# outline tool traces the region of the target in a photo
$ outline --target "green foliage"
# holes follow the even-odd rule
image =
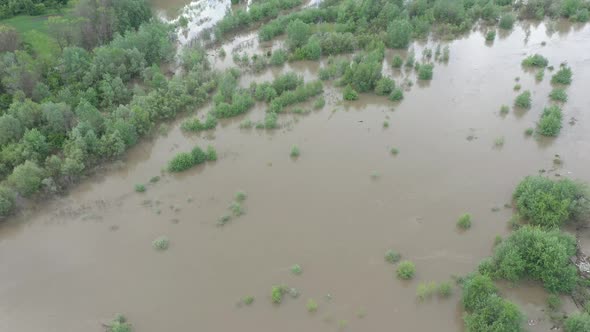
[[[395,83],[392,78],[386,77],[382,77],[381,79],[377,81],[377,83],[375,87],[375,93],[382,96],[391,94],[391,93],[395,88]]]
[[[253,303],[255,300],[253,296],[247,296],[243,298],[242,301],[245,305],[249,305],[253,304]]]
[[[285,107],[293,104],[305,101],[310,98],[317,95],[321,94],[323,91],[323,86],[321,81],[315,81],[298,86],[295,90],[291,91],[286,91],[276,98],[273,99],[270,105],[269,113],[278,113],[284,110]],[[276,119],[274,119],[275,125],[276,123]]]
[[[209,113],[206,118],[205,122],[202,122],[197,118],[183,122],[180,128],[185,131],[192,131],[197,132],[205,130],[210,130],[216,128],[217,124],[217,119],[213,115]]]
[[[194,159],[191,153],[189,153],[183,152],[178,154],[169,162],[168,166],[168,170],[172,172],[180,172],[188,169],[194,166]]]
[[[286,51],[282,49],[278,49],[278,50],[273,51],[269,61],[270,64],[274,66],[280,66],[284,64],[287,60],[288,56]]]
[[[242,202],[246,200],[247,196],[247,194],[243,191],[237,191],[234,196],[235,200],[238,202]]]
[[[582,313],[576,313],[571,315],[565,320],[564,327],[565,332],[583,332],[590,331],[590,314],[584,312]]]
[[[525,131],[525,135],[528,136],[529,136],[533,135],[534,131],[534,129],[532,128],[527,128]]]
[[[300,265],[296,264],[294,264],[290,269],[292,274],[297,275],[301,275],[303,271]]]
[[[400,262],[396,271],[398,278],[405,280],[409,280],[413,278],[415,274],[415,264],[410,261],[404,261]]]
[[[272,302],[276,304],[280,304],[282,302],[283,296],[286,291],[286,288],[283,286],[273,286],[271,290],[271,296]]]
[[[507,105],[502,105],[500,109],[500,113],[503,115],[507,114],[509,111],[509,106]]]
[[[299,19],[297,19],[287,24],[287,43],[290,49],[294,49],[302,46],[306,44],[308,40],[311,35],[311,27],[306,23]]]
[[[451,283],[447,281],[445,282],[441,282],[438,286],[437,291],[439,296],[445,298],[449,297],[451,296],[453,292],[453,288]]]
[[[477,274],[469,277],[463,282],[462,297],[462,304],[466,311],[473,312],[485,307],[487,299],[492,296],[497,294],[497,289],[489,276]]]
[[[276,77],[272,84],[272,86],[278,95],[282,95],[286,91],[291,91],[302,85],[303,85],[303,78],[293,72],[289,72]]]
[[[563,66],[552,76],[551,83],[556,84],[568,85],[571,84],[573,74],[571,68],[567,66]]]
[[[433,65],[431,64],[421,64],[418,71],[418,75],[419,79],[424,80],[431,80],[433,76]]]
[[[467,214],[463,214],[458,220],[457,223],[457,227],[462,228],[460,229],[466,230],[470,228],[472,223],[471,219],[472,219],[470,214],[466,213]]]
[[[14,210],[15,206],[15,193],[9,188],[5,186],[0,184],[0,217],[9,215]]]
[[[516,17],[511,13],[506,13],[501,16],[499,22],[499,26],[501,29],[508,30],[512,29],[515,21],[516,21]]]
[[[547,303],[549,308],[553,311],[558,310],[561,306],[561,300],[559,296],[555,294],[550,294],[547,299]]]
[[[395,156],[396,155],[400,152],[399,151],[397,148],[391,148],[390,153]]]
[[[552,292],[563,292],[568,293],[572,291],[577,281],[577,270],[568,258],[576,253],[576,243],[574,238],[556,230],[546,231],[537,227],[523,226],[513,233],[494,249],[492,260],[494,275],[513,281],[528,278],[541,281],[546,289]]]
[[[389,96],[389,99],[392,101],[400,101],[404,99],[403,91],[402,89],[398,87],[399,88],[395,88]]]
[[[153,245],[154,249],[164,251],[162,250],[167,250],[169,246],[169,239],[165,236],[161,236],[157,238],[152,242],[152,247]]]
[[[393,48],[398,48],[402,49],[408,47],[410,42],[411,34],[412,29],[410,24],[407,20],[399,19],[393,21],[388,25],[386,35],[385,42],[388,47]]]
[[[320,109],[324,107],[325,105],[325,100],[323,96],[321,96],[317,98],[313,105],[313,108],[316,109]]]
[[[486,41],[490,42],[494,40],[496,36],[496,31],[494,30],[490,30],[486,33],[485,37]]]
[[[108,326],[108,328],[109,332],[131,332],[131,324],[127,322],[126,318],[122,315],[119,314],[114,318]]]
[[[437,290],[437,286],[435,282],[430,282],[428,283],[420,283],[417,287],[416,293],[419,300],[424,300],[431,297],[436,291]]]
[[[561,88],[554,88],[550,93],[549,95],[550,99],[554,101],[565,102],[568,100],[568,97],[566,92],[565,89]]]
[[[535,79],[539,82],[543,80],[545,72],[544,69],[539,69],[535,75]]]
[[[290,156],[293,158],[295,158],[299,157],[300,153],[300,150],[298,146],[297,145],[293,145],[291,149]]]
[[[8,183],[18,192],[23,196],[27,197],[38,191],[41,186],[42,181],[44,177],[44,171],[35,163],[28,160],[23,164],[16,166],[8,178]]]
[[[237,201],[233,201],[235,202],[232,202],[229,208],[233,215],[237,217],[242,215],[245,213],[243,207],[241,203]]]
[[[544,108],[538,123],[538,132],[545,136],[557,136],[561,130],[562,124],[562,112],[560,108],[556,104],[548,107]]]
[[[136,192],[145,192],[146,190],[146,188],[144,184],[136,184],[134,188]]]
[[[507,332],[518,332],[523,330],[521,325],[524,318],[518,307],[514,304],[501,298],[498,295],[494,294],[487,297],[483,307],[468,314],[464,317],[465,325],[468,332],[500,331]]]
[[[538,54],[534,54],[534,55],[529,56],[522,61],[522,66],[529,67],[538,67],[542,68],[547,67],[548,63],[548,62],[547,58],[543,57],[544,56]]]
[[[531,105],[531,94],[529,90],[523,92],[516,97],[515,102],[514,101],[515,106],[526,109],[530,109]]]
[[[401,56],[397,55],[395,55],[392,60],[392,67],[395,68],[401,68],[403,64],[403,60]]]
[[[349,101],[358,100],[359,97],[357,92],[353,89],[351,85],[346,85],[346,86],[343,91],[343,99]]]
[[[549,228],[559,227],[568,220],[580,218],[586,214],[588,209],[588,201],[587,190],[584,185],[575,182],[569,179],[552,180],[541,176],[529,176],[522,180],[517,187],[513,195],[518,210],[521,215],[529,220],[531,224]]]
[[[318,306],[317,302],[313,299],[309,299],[306,305],[308,312],[313,313],[317,311],[318,307]]]
[[[396,251],[392,249],[389,249],[385,254],[385,261],[390,263],[393,264],[398,262],[401,258],[401,254]]]

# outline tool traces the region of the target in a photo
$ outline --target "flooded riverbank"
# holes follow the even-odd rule
[[[262,120],[265,109],[259,106],[240,118],[222,121],[216,130],[199,134],[182,133],[176,121],[167,134],[139,144],[126,155],[123,167],[89,179],[64,196],[0,226],[0,298],[0,331],[103,331],[101,324],[118,312],[124,312],[137,331],[240,330],[322,331],[355,330],[461,331],[462,325],[458,288],[449,299],[416,300],[416,286],[421,282],[444,281],[473,271],[481,259],[490,255],[496,235],[505,235],[512,210],[504,207],[518,181],[541,170],[590,182],[590,115],[586,112],[590,99],[583,78],[590,77],[590,26],[566,26],[549,35],[544,24],[519,26],[490,45],[479,31],[449,43],[451,55],[448,64],[437,64],[430,84],[413,86],[399,105],[371,94],[362,95],[359,101],[342,103],[340,88],[325,85],[326,107],[305,115],[280,114],[281,129],[270,131],[238,128],[243,119]],[[524,129],[535,126],[551,88],[549,71],[541,83],[519,65],[524,57],[535,52],[543,55],[557,68],[565,60],[575,73],[564,110],[565,125],[558,139],[545,139],[525,136]],[[197,146],[213,145],[218,151],[219,161],[176,175],[160,174],[174,154]],[[538,284],[517,292],[504,291],[533,320],[543,315],[544,297]],[[242,77],[240,85],[268,80],[279,73],[295,70],[308,80],[317,79],[318,62],[297,62],[278,70]],[[406,283],[395,278],[395,268],[382,259],[390,247],[416,263],[416,278]],[[499,114],[501,104],[512,105],[517,92],[512,90],[517,76],[524,90],[532,91],[533,107],[528,111],[511,110],[505,117]],[[246,191],[245,214],[222,227],[216,226],[238,190]],[[270,287],[285,284],[302,292],[297,299],[287,296],[281,305],[271,304]],[[465,212],[474,215],[471,230],[458,233],[454,222]],[[170,239],[170,249],[159,253],[151,247],[152,241],[163,234]],[[135,193],[133,187],[159,174],[161,181],[148,185],[146,193]],[[304,306],[310,297],[320,304],[316,313],[310,315]],[[547,331],[551,324],[547,320],[527,327],[532,331]],[[255,296],[252,306],[236,306],[244,296]],[[295,160],[288,155],[293,144],[299,147],[302,154]],[[300,264],[304,272],[297,277],[288,270],[294,264]],[[385,64],[386,71],[399,82],[402,74]],[[503,136],[505,145],[495,149],[494,140]],[[230,66],[231,55],[215,66]],[[242,50],[251,52],[260,46],[255,42]],[[556,153],[564,163],[553,165]],[[397,148],[400,153],[392,157],[391,148]],[[417,55],[424,45],[416,44]]]

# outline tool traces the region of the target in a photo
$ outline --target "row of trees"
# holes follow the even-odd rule
[[[46,13],[50,9],[58,9],[63,7],[67,5],[68,0],[0,0],[0,19],[8,18],[13,16],[20,15],[41,15]]]

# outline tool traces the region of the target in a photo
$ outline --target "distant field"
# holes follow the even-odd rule
[[[21,34],[23,42],[30,45],[34,52],[41,57],[46,57],[59,52],[59,47],[56,41],[52,37],[48,35],[47,22],[48,18],[54,16],[69,16],[73,10],[73,4],[59,11],[52,11],[46,14],[38,16],[21,15],[2,20],[0,20],[0,24],[12,26]]]

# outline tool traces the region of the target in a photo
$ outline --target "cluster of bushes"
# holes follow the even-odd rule
[[[216,128],[218,122],[216,117],[209,113],[206,118],[205,122],[201,122],[200,119],[196,118],[183,122],[180,129],[187,131],[192,131],[197,132],[205,130],[210,130]]]
[[[571,84],[573,75],[572,71],[570,67],[564,65],[552,76],[551,83],[556,84],[568,85]]]
[[[303,102],[314,96],[321,94],[323,91],[323,84],[319,81],[314,81],[312,82],[297,86],[294,90],[289,90],[285,91],[280,95],[272,100],[270,103],[269,112],[272,113],[279,113],[283,111],[285,107],[294,104],[298,103]]]
[[[69,0],[0,0],[0,19],[3,19],[18,15],[32,15],[32,16],[45,14],[50,9],[58,9],[66,6]]]
[[[213,161],[217,160],[217,155],[216,151],[212,146],[208,146],[206,151],[204,151],[198,147],[193,148],[193,150],[189,153],[186,152],[180,153],[173,157],[173,159],[169,161],[168,166],[168,170],[171,172],[180,172],[186,170],[195,166],[203,163],[207,161]]]
[[[342,85],[351,85],[354,90],[360,93],[372,91],[374,90],[378,82],[382,77],[382,64],[384,57],[384,47],[383,43],[376,43],[370,48],[374,49],[355,55],[350,65],[346,69],[340,83]]]
[[[218,118],[224,118],[236,116],[244,113],[250,109],[254,104],[254,100],[251,95],[250,92],[245,89],[239,89],[237,86],[237,79],[240,73],[234,70],[229,70],[220,78],[217,91],[213,98],[215,106],[211,113]]]
[[[476,274],[466,278],[463,283],[462,304],[467,313],[464,317],[464,320],[467,331],[471,332],[490,331],[517,332],[522,331],[522,324],[524,317],[516,305],[500,297],[494,284],[490,277],[486,275]]]
[[[272,18],[276,18],[282,10],[290,9],[302,4],[302,0],[265,0],[252,3],[247,11],[242,9],[238,9],[234,11],[229,11],[223,19],[217,23],[215,32],[218,37],[222,37],[227,33],[236,31],[239,29],[243,29],[248,27],[255,23]]]
[[[543,56],[538,54],[533,55],[526,58],[522,61],[522,65],[526,67],[538,67],[543,68],[548,66],[548,60],[544,57]]]
[[[530,224],[546,228],[558,228],[568,221],[578,219],[587,214],[589,205],[587,187],[584,185],[569,179],[552,180],[548,178],[540,176],[528,176],[518,184],[513,195],[518,211],[522,217],[528,219]]]

